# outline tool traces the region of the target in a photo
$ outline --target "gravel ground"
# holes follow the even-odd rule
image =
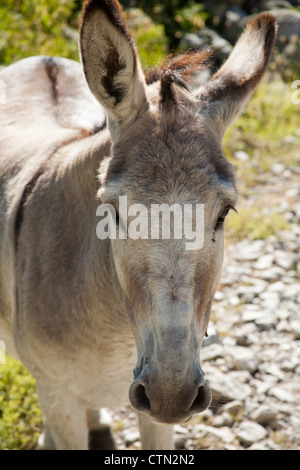
[[[278,211],[287,215],[291,229],[262,240],[246,240],[231,244],[226,248],[222,281],[216,293],[208,333],[201,350],[202,364],[214,396],[210,409],[200,415],[193,417],[187,424],[174,426],[176,447],[180,449],[233,449],[267,450],[280,449],[285,450],[300,449],[300,317],[299,313],[300,297],[300,184],[291,186],[288,179],[283,186],[278,176],[278,186],[271,186],[273,200],[279,195],[282,202],[277,204]],[[136,415],[129,405],[113,410],[112,415],[116,442],[119,449],[140,449]],[[258,198],[264,188],[254,188],[253,199]],[[296,181],[300,182],[298,173]]]

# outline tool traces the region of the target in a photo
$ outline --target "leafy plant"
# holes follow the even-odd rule
[[[292,99],[293,89],[279,79],[268,75],[248,104],[245,111],[236,122],[226,133],[224,140],[224,153],[236,168],[238,178],[248,188],[258,183],[263,183],[267,181],[269,173],[275,163],[281,163],[289,167],[299,167],[300,163],[299,152],[299,113],[300,105],[293,104]],[[244,150],[249,156],[249,160],[245,162],[234,159],[234,153],[239,150]]]
[[[35,448],[42,424],[42,416],[38,404],[35,381],[21,363],[7,356],[6,364],[0,364],[0,450],[30,450]]]
[[[130,2],[131,7],[134,4],[145,11],[156,23],[163,25],[169,43],[169,47],[172,51],[176,49],[180,40],[185,32],[194,32],[198,29],[203,26],[208,15],[201,4],[192,0],[167,0],[163,1],[153,0],[138,0]],[[124,0],[124,2],[128,7],[128,1]]]
[[[164,32],[164,26],[154,23],[154,21],[140,9],[130,9],[126,11],[126,15],[129,27],[136,42],[142,64],[146,69],[154,66],[162,61],[168,50],[168,42]]]
[[[0,7],[0,21],[1,25],[0,34],[0,63],[9,64],[25,57],[36,55],[58,55],[74,59],[78,59],[78,47],[75,38],[76,34],[72,36],[70,25],[76,25],[76,6],[75,2],[68,0],[23,0],[6,0]]]

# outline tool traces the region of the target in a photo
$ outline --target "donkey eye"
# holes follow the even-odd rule
[[[222,228],[224,224],[225,219],[231,209],[235,210],[235,208],[231,206],[227,206],[222,212],[219,216],[218,218],[214,229],[215,231]]]

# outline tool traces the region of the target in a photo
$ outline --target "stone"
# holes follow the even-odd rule
[[[203,438],[203,437],[208,435],[209,434],[218,439],[220,439],[226,443],[230,443],[234,442],[235,438],[234,434],[233,433],[228,427],[214,428],[214,427],[202,424],[197,424],[194,429],[195,433],[198,438]]]
[[[273,253],[272,253],[261,256],[253,265],[253,268],[256,269],[262,270],[270,268],[273,264],[274,260],[274,256]]]
[[[236,151],[234,154],[234,156],[237,160],[242,161],[246,161],[250,159],[249,154],[243,151]]]
[[[250,292],[256,295],[261,293],[267,288],[268,284],[266,281],[259,279],[247,276],[242,276],[241,280],[240,281],[248,285],[243,285],[238,289],[238,293],[248,293]]]
[[[290,327],[291,325],[291,331],[295,340],[300,340],[300,320],[296,320],[292,321]],[[299,348],[300,350],[300,345]]]
[[[214,299],[216,301],[224,300],[224,293],[218,290],[215,292]]]
[[[274,163],[271,168],[271,169],[273,173],[273,174],[278,175],[282,174],[285,168],[285,166],[283,164],[279,163]]]
[[[235,416],[243,414],[244,406],[242,402],[243,401],[235,400],[233,401],[228,403],[224,405],[223,406],[221,410],[222,411],[228,412],[230,415]]]
[[[236,435],[239,441],[243,446],[248,447],[255,443],[256,442],[261,440],[267,437],[268,433],[267,432],[260,424],[253,422],[249,421],[245,421],[240,424],[238,431]]]
[[[131,445],[132,444],[140,439],[140,435],[138,431],[136,430],[126,430],[125,435],[125,442],[127,446]]]
[[[262,292],[259,296],[262,302],[261,303],[262,306],[269,310],[273,310],[277,308],[279,306],[280,300],[280,294],[276,291],[269,291],[269,290],[265,292]]]
[[[252,351],[248,348],[243,347],[239,346],[233,346],[235,347],[225,349],[225,356],[229,355],[232,364],[235,369],[240,370],[246,370],[252,374],[257,370],[258,366],[258,361],[255,357]]]
[[[274,387],[269,390],[268,394],[274,397],[283,402],[290,403],[296,403],[299,401],[300,397],[300,377],[296,377],[294,380],[287,383],[283,383]]]
[[[233,418],[232,417],[228,412],[225,412],[220,415],[218,415],[214,418],[213,423],[214,426],[217,427],[229,426],[230,427],[234,422]]]
[[[281,268],[278,266],[272,266],[268,269],[262,270],[260,273],[260,277],[265,280],[268,281],[272,281],[280,279],[281,277],[285,275],[285,270]]]
[[[276,327],[276,319],[274,315],[273,311],[269,310],[255,320],[255,323],[260,331],[267,331]],[[272,307],[271,307],[268,302],[268,308],[272,308]],[[277,308],[277,307],[278,306],[274,307],[273,308]]]
[[[211,374],[207,370],[206,377],[207,381],[212,391],[213,395],[218,402],[222,403],[231,401],[236,400],[245,400],[251,393],[251,388],[248,384],[244,383],[245,377],[243,374],[243,371],[239,372],[229,372],[225,374],[217,371],[217,373]]]
[[[272,421],[276,419],[278,414],[276,410],[266,405],[260,405],[251,415],[252,420],[262,425],[266,425]]]
[[[267,292],[282,292],[286,289],[286,285],[282,281],[278,281],[269,285]]]
[[[285,251],[281,250],[275,250],[274,255],[275,261],[277,265],[286,270],[289,270],[293,268],[293,267],[296,263],[297,259],[297,255],[293,253],[289,253]]]
[[[269,375],[266,374],[263,380],[257,380],[257,379],[252,381],[252,385],[256,388],[256,396],[261,397],[268,393],[276,384],[279,381],[276,377]]]
[[[215,343],[213,343],[201,349],[201,359],[203,362],[208,361],[214,360],[220,357],[223,357],[224,354],[222,345]]]
[[[188,433],[188,429],[182,426],[177,424],[177,425],[174,426],[174,431],[179,434],[186,434]]]
[[[252,322],[259,323],[260,321],[263,322],[263,319],[266,315],[265,311],[258,306],[254,309],[249,309],[245,307],[242,312],[242,321],[246,323],[248,322]]]
[[[262,240],[256,240],[251,243],[249,243],[248,241],[244,242],[239,243],[238,258],[236,258],[240,261],[251,261],[256,260],[263,254],[263,250],[265,242]]]

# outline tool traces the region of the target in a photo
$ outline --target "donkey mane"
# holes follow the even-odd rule
[[[162,103],[169,101],[174,101],[174,94],[172,93],[171,84],[173,83],[187,90],[189,89],[188,84],[188,80],[193,73],[199,72],[207,67],[209,59],[211,55],[211,51],[208,49],[200,51],[193,49],[178,57],[168,57],[166,61],[161,65],[156,67],[147,74],[146,79],[146,83],[149,85],[160,80],[161,82],[161,99]]]

